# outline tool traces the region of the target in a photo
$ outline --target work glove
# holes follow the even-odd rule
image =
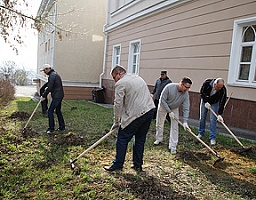
[[[40,100],[43,101],[45,100],[45,98],[41,96],[40,95]]]
[[[217,121],[220,122],[224,122],[224,121],[221,115],[218,115],[217,117]]]
[[[170,114],[170,117],[175,120],[175,115],[172,111]]]
[[[211,107],[210,103],[206,102],[208,103],[205,103],[205,108],[210,109]]]
[[[183,125],[184,130],[187,131],[191,131],[191,130],[188,125],[188,123],[184,122]]]
[[[114,122],[110,130],[111,131],[119,127],[120,123],[118,122]]]

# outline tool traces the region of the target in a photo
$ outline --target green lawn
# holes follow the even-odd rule
[[[115,146],[116,132],[110,136],[94,149],[87,153],[77,161],[75,170],[71,170],[69,160],[75,158],[108,132],[113,122],[113,109],[102,107],[86,101],[66,101],[71,105],[78,108],[71,111],[71,106],[64,104],[62,109],[67,129],[62,132],[45,133],[48,126],[48,118],[41,114],[41,107],[36,112],[24,133],[23,128],[37,104],[29,98],[18,98],[8,106],[1,109],[0,114],[0,127],[1,139],[0,152],[1,156],[0,163],[0,199],[124,199],[251,199],[256,198],[256,163],[255,144],[245,140],[241,140],[244,145],[252,147],[252,151],[240,155],[231,150],[239,147],[234,138],[218,135],[219,144],[212,148],[226,159],[216,166],[212,166],[217,157],[195,139],[190,133],[184,132],[181,127],[177,156],[173,156],[168,152],[169,128],[166,121],[164,132],[165,136],[164,145],[154,147],[155,121],[152,121],[146,143],[143,169],[143,173],[137,173],[130,168],[132,158],[131,143],[129,146],[123,171],[119,173],[108,173],[102,167],[111,163],[115,155]],[[29,115],[23,120],[18,117],[21,112],[25,112]],[[15,112],[17,117],[10,118]],[[205,137],[204,142],[208,142]]]

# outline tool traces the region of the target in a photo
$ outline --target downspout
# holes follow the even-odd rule
[[[56,0],[54,7],[55,7],[54,10],[55,8],[54,19],[54,25],[55,23],[54,30],[54,34],[53,39],[54,37],[53,43],[53,47],[52,52],[53,50],[52,55],[52,65],[54,69],[55,61],[55,57],[56,43],[56,39],[57,31],[56,27],[57,19],[57,2]]]
[[[100,75],[99,86],[99,88],[102,88],[102,78],[105,73],[106,63],[107,46],[108,40],[108,35],[106,31],[105,32],[107,25],[108,27],[109,21],[109,0],[107,2],[106,22],[106,23],[103,27],[103,33],[105,38],[104,49],[103,63],[103,67],[102,72]]]

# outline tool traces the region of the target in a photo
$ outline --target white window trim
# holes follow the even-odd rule
[[[122,12],[123,12],[131,7],[132,7],[141,1],[142,0],[134,0],[124,5],[120,8],[119,8],[113,12],[111,13],[111,17],[113,17],[118,14]]]
[[[133,55],[133,44],[138,43],[139,45],[139,51],[138,53],[139,57],[137,61],[137,66],[135,72],[136,75],[139,75],[140,58],[141,56],[140,57],[141,53],[140,55],[141,49],[141,39],[138,40],[130,41],[129,46],[128,64],[128,72],[131,73],[132,73],[131,68],[132,70],[133,61],[132,63]]]
[[[250,18],[239,20],[234,21],[234,26],[233,31],[232,42],[229,66],[228,77],[228,84],[232,86],[236,86],[249,87],[256,88],[256,83],[255,81],[251,82],[245,81],[238,81],[237,79],[239,71],[239,66],[241,51],[241,47],[242,37],[241,37],[244,25],[245,26],[252,25],[256,23],[256,17],[251,17],[253,18]],[[256,59],[254,54],[252,57],[252,63],[253,61],[255,66],[256,64]],[[254,52],[256,48],[254,44]]]
[[[121,44],[118,44],[113,46],[112,55],[112,68],[115,67],[116,63],[115,62],[116,57],[116,53],[115,49],[118,47],[120,47],[119,64],[118,62],[119,66],[121,62]]]

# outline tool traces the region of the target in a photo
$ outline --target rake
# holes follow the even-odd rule
[[[111,135],[116,129],[114,129],[110,131],[101,138],[96,142],[88,148],[77,157],[73,160],[71,158],[70,161],[70,166],[73,171],[75,169],[75,167],[74,163],[81,157],[89,151],[95,147],[105,139]]]
[[[23,129],[22,133],[25,133],[27,127],[34,114],[38,108],[42,100],[40,99],[34,110],[26,123]]]
[[[75,107],[68,103],[67,101],[63,100],[64,103],[71,107],[71,110],[74,110],[78,108],[76,107]]]
[[[250,147],[248,148],[244,147],[244,146],[238,139],[235,135],[227,126],[223,121],[220,121],[220,122],[226,129],[234,138],[240,145],[242,148],[243,149],[238,150],[238,153],[241,153],[250,151],[252,148]],[[211,107],[208,108],[217,118],[218,116],[215,112]]]
[[[218,153],[211,148],[202,140],[195,135],[196,134],[192,132],[190,128],[186,130],[190,133],[200,142],[209,150],[217,157],[217,161],[216,159],[214,163],[213,165],[214,165],[218,162],[220,162],[224,160],[224,157],[220,157]],[[181,126],[183,126],[182,122],[178,120],[178,119],[175,115],[174,118]]]

